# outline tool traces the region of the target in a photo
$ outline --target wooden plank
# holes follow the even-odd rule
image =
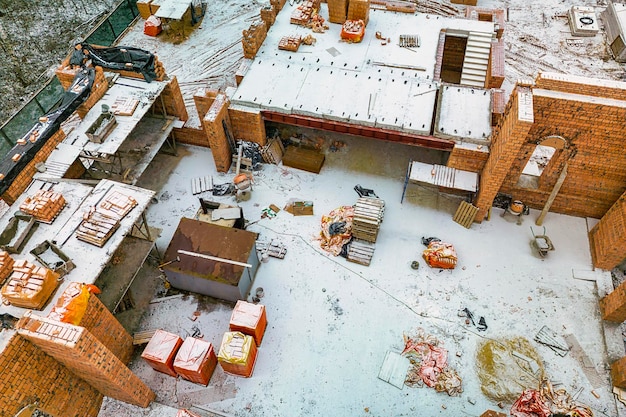
[[[133,345],[138,345],[147,344],[151,339],[156,331],[157,330],[146,330],[148,331],[143,331],[134,333],[133,336]]]

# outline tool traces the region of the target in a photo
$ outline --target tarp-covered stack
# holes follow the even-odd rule
[[[174,360],[173,367],[177,374],[190,381],[207,386],[217,364],[217,357],[211,343],[203,340],[191,337],[187,337],[178,351]]]
[[[228,328],[232,331],[237,331],[249,335],[253,337],[257,346],[260,346],[267,325],[266,310],[264,305],[258,304],[254,304],[241,300],[239,300],[233,310]]]
[[[20,206],[20,211],[33,216],[39,221],[46,223],[52,223],[52,222],[63,208],[66,202],[63,196],[59,192],[39,190],[34,195],[26,198]]]
[[[347,20],[343,23],[340,35],[341,39],[350,42],[354,43],[358,43],[362,41],[365,31],[365,21],[358,19],[360,20]]]
[[[250,377],[253,371],[257,355],[257,348],[253,337],[239,332],[226,332],[223,337],[218,356],[218,360],[224,371],[230,374],[246,377]]]
[[[14,261],[7,251],[2,250],[0,253],[0,284],[1,286],[8,277],[11,273],[13,269]]]
[[[175,357],[183,341],[178,335],[159,329],[154,334],[148,343],[141,356],[153,369],[167,374],[176,377],[177,375],[173,365]]]
[[[456,252],[452,244],[446,243],[436,240],[429,242],[427,249],[423,250],[423,257],[430,267],[448,269],[454,269],[457,263],[457,257]]]
[[[81,283],[73,282],[72,281],[58,299],[48,316],[50,318],[62,322],[77,325],[80,323],[85,313],[89,301],[90,293],[89,286]]]
[[[14,306],[39,310],[43,308],[50,297],[57,288],[59,275],[46,268],[39,267],[24,260],[16,260],[13,265],[13,270],[1,292],[4,299]]]
[[[76,237],[81,240],[99,247],[102,247],[117,229],[122,219],[137,205],[137,201],[132,197],[116,191],[107,196],[105,200],[99,203],[96,207],[92,207],[89,211],[83,214],[83,219],[76,232]]]

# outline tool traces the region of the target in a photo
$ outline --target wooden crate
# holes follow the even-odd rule
[[[303,170],[314,173],[319,173],[325,160],[325,155],[316,150],[288,146],[284,154],[282,160],[283,165]]]

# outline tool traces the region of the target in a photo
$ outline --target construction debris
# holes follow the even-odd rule
[[[455,370],[449,367],[447,359],[448,351],[441,346],[441,342],[432,335],[426,335],[423,329],[419,328],[414,336],[403,335],[405,346],[402,355],[407,356],[412,365],[408,372],[404,383],[409,386],[421,386],[425,385],[434,389],[438,392],[445,392],[452,396],[460,395],[463,392],[461,379]]]
[[[336,256],[340,254],[345,244],[349,242],[352,237],[352,223],[354,215],[354,207],[350,206],[342,206],[321,217],[320,245],[322,249]],[[335,233],[331,233],[331,225],[336,224],[337,223],[344,223],[343,232]]]
[[[541,380],[538,389],[528,389],[523,391],[512,407],[510,411],[511,416],[518,417],[546,417],[560,415],[587,417],[593,417],[593,412],[588,406],[576,402],[568,392],[564,389],[554,390],[548,379],[545,378]]]
[[[439,241],[433,241],[428,244],[428,248],[423,251],[423,257],[429,266],[433,268],[454,269],[457,263],[457,257],[456,252],[452,244],[446,243]]]

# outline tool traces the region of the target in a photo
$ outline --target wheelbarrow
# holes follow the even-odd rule
[[[546,230],[543,226],[543,234],[539,235],[536,235],[531,225],[530,229],[533,235],[533,239],[531,243],[539,255],[539,256],[543,258],[547,255],[549,251],[554,251],[554,246],[550,238],[546,234]]]

